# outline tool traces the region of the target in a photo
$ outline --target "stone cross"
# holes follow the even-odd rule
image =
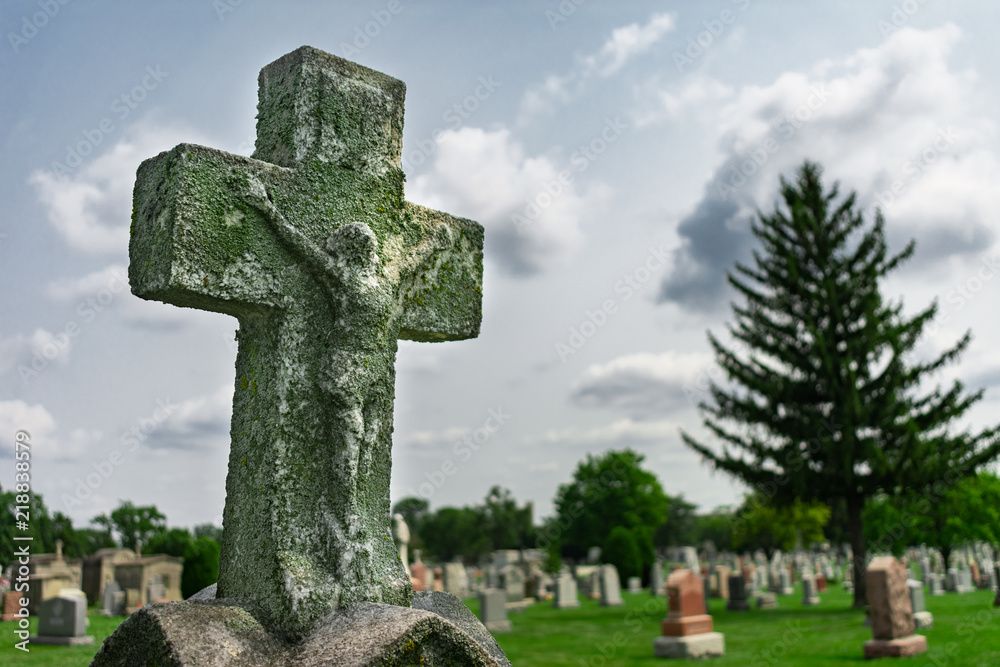
[[[304,636],[334,610],[365,600],[409,607],[413,592],[391,536],[389,494],[397,340],[442,341],[476,338],[480,328],[483,228],[476,223],[404,202],[401,154],[405,86],[401,81],[306,46],[266,66],[260,73],[256,150],[252,159],[186,143],[141,163],[135,184],[129,274],[132,291],[142,298],[233,315],[239,323],[230,453],[217,597],[256,601],[272,629],[292,640]]]

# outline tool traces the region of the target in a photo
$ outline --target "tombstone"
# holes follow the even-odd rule
[[[971,577],[971,572],[967,569],[963,569],[959,571],[959,593],[966,593],[975,590]]]
[[[602,549],[599,547],[589,547],[587,554],[587,558],[586,562],[589,564],[598,564],[600,560]]]
[[[756,597],[757,609],[770,609],[777,608],[778,606],[777,594],[773,592],[761,592]]]
[[[1000,607],[1000,562],[997,562],[994,567],[995,578],[998,583],[997,592],[995,596],[993,606],[996,607]]]
[[[524,577],[519,567],[513,566],[507,566],[501,574],[504,584],[504,588],[507,598],[507,602],[519,603],[524,601],[525,597]]]
[[[701,571],[696,548],[692,546],[687,546],[682,548],[682,560],[687,568],[695,572]]]
[[[638,594],[642,592],[642,582],[640,577],[628,577],[628,592],[631,594]]]
[[[553,607],[561,609],[564,608],[576,608],[580,606],[580,602],[578,598],[576,579],[571,575],[567,574],[558,576],[555,585],[555,593],[553,601]]]
[[[606,564],[601,566],[600,571],[600,606],[620,606],[624,604],[621,596],[619,575],[615,566],[611,564]]]
[[[115,580],[109,580],[105,585],[102,595],[102,614],[107,617],[116,616],[121,616],[125,614],[126,600],[126,594]]]
[[[462,599],[468,595],[468,587],[467,576],[464,564],[460,562],[451,562],[445,564],[443,570],[443,581],[444,591]]]
[[[946,590],[949,592],[959,592],[960,583],[959,579],[958,568],[952,567],[948,569],[946,576]]]
[[[817,574],[815,578],[816,583],[816,587],[817,593],[823,593],[828,591],[827,583],[827,579],[824,574]]]
[[[933,614],[926,610],[923,586],[922,582],[910,579],[906,582],[908,586],[914,623],[916,629],[920,629],[933,627]]]
[[[730,568],[722,565],[715,566],[715,572],[717,579],[717,591],[718,597],[728,600],[730,595],[729,588],[729,580]]]
[[[747,595],[746,584],[744,577],[738,574],[728,576],[728,581],[729,597],[727,605],[727,610],[732,611],[746,611],[751,609]]]
[[[507,596],[504,590],[494,589],[484,589],[479,593],[480,615],[481,621],[490,632],[494,633],[511,631],[512,627],[511,621],[508,619],[506,606]]]
[[[87,620],[87,602],[85,596],[63,595],[42,602],[39,613],[38,635],[29,638],[29,643],[70,646],[94,644],[94,637],[86,634]]]
[[[147,594],[146,599],[151,603],[163,600],[166,596],[166,589],[160,576],[156,576],[147,583]]]
[[[590,573],[588,584],[588,597],[599,600],[601,597],[601,571],[599,567]]]
[[[944,595],[945,591],[942,584],[941,576],[935,572],[931,572],[927,576],[928,591],[930,595]]]
[[[724,654],[724,638],[721,633],[713,632],[713,624],[712,617],[704,613],[704,583],[696,573],[688,569],[679,569],[670,574],[667,581],[668,601],[668,614],[662,624],[663,635],[654,640],[654,656],[662,658],[698,658],[720,656]]]
[[[410,578],[414,591],[417,592],[425,590],[425,581],[428,567],[421,561],[421,550],[415,548],[414,553],[414,561],[410,566]]]
[[[393,533],[393,537],[396,543],[400,560],[408,578],[411,574],[408,557],[408,546],[410,539],[410,533],[404,517],[398,513],[393,515],[393,521],[392,525]]]
[[[802,603],[803,606],[813,606],[819,604],[821,600],[818,595],[816,589],[815,577],[812,574],[806,573],[802,575],[803,596]]]
[[[665,582],[663,574],[663,565],[661,561],[656,560],[650,570],[650,594],[653,596],[665,595]]]
[[[494,566],[498,572],[502,571],[509,566],[517,565],[520,561],[521,555],[520,551],[516,550],[498,550],[494,552]]]
[[[873,635],[873,639],[864,644],[864,655],[866,659],[885,657],[900,657],[916,655],[927,651],[926,637],[914,634],[914,622],[909,590],[906,582],[904,566],[893,557],[876,557],[870,564],[866,573],[867,594]]]
[[[20,617],[28,617],[29,612],[27,611],[28,603],[28,597],[22,593],[17,591],[9,591],[4,593],[3,600],[2,616],[0,618],[3,622],[16,620]]]
[[[786,595],[794,594],[794,588],[791,582],[790,574],[786,569],[782,569],[779,574],[781,594]]]
[[[168,646],[180,666],[229,656],[222,647],[258,639],[270,648],[259,663],[287,664],[287,649],[275,637],[309,647],[316,662],[336,663],[364,653],[376,662],[383,649],[406,637],[421,637],[410,654],[433,662],[444,654],[459,662],[508,663],[478,622],[450,597],[424,593],[416,598],[391,537],[390,486],[396,340],[443,341],[475,338],[481,323],[482,226],[405,202],[401,161],[404,83],[311,47],[303,47],[264,67],[260,76],[256,150],[252,159],[186,143],[141,163],[134,191],[128,283],[136,296],[235,316],[239,324],[229,469],[218,582],[200,597],[228,601],[209,606],[181,603],[143,607],[139,621],[122,623],[91,664],[150,663],[140,646]],[[377,647],[371,634],[357,630],[377,623],[382,630]],[[243,605],[264,609],[267,613],[248,620]]]

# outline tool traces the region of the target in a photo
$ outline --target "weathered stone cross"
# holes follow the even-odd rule
[[[143,298],[233,315],[240,321],[222,548],[217,597],[256,601],[266,613],[270,627],[290,639],[303,637],[332,611],[354,602],[373,601],[409,607],[412,590],[391,535],[389,493],[396,340],[439,341],[474,338],[480,328],[483,228],[476,223],[404,202],[401,162],[404,83],[308,46],[267,65],[260,73],[256,152],[253,159],[184,143],[141,164],[135,185],[129,275],[133,293]]]

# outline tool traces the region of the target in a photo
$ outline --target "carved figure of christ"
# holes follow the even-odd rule
[[[133,292],[142,297],[235,315],[239,324],[229,470],[217,596],[257,601],[273,629],[293,640],[304,636],[333,610],[353,602],[372,601],[408,606],[413,592],[391,535],[389,505],[396,339],[439,341],[476,337],[481,319],[482,229],[478,224],[403,202],[400,156],[404,86],[400,81],[305,46],[265,67],[261,72],[257,151],[252,159],[185,143],[142,164],[137,176],[129,268]]]

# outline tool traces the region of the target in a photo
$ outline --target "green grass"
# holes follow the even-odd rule
[[[623,592],[625,607],[601,608],[595,600],[584,599],[579,609],[553,609],[549,603],[536,604],[522,613],[509,614],[514,630],[496,637],[515,667],[602,666],[696,663],[700,661],[665,661],[653,657],[652,640],[662,632],[660,625],[666,609],[665,599],[654,600],[647,594],[631,595]],[[728,613],[723,599],[710,599],[715,631],[725,633],[726,656],[709,661],[711,665],[840,667],[865,664],[862,644],[871,638],[871,629],[864,626],[864,612],[850,609],[851,595],[831,586],[818,606],[802,607],[800,589],[794,595],[780,596],[778,609]],[[928,653],[905,660],[906,667],[927,665],[961,667],[1000,667],[1000,610],[991,606],[995,595],[990,591],[977,591],[969,594],[926,597],[927,607],[934,614],[935,628],[919,631],[928,637]],[[476,600],[467,600],[470,609],[478,611]]]
[[[514,630],[496,637],[515,667],[601,666],[670,664],[652,657],[652,640],[661,633],[660,623],[665,613],[665,600],[644,594],[632,595],[623,592],[625,607],[601,608],[595,600],[584,599],[579,609],[554,610],[549,603],[540,603],[510,617]],[[726,656],[710,661],[710,665],[842,667],[864,664],[862,645],[872,636],[869,628],[863,626],[864,613],[850,609],[850,596],[840,588],[831,588],[816,607],[801,607],[801,594],[779,596],[779,609],[726,612],[724,600],[709,600],[716,630],[725,634]],[[935,628],[919,631],[928,637],[929,652],[905,661],[905,666],[997,667],[1000,663],[1000,610],[992,606],[994,594],[987,590],[967,594],[927,597],[928,610],[934,613]],[[79,647],[31,646],[28,654],[14,648],[16,622],[0,623],[0,665],[62,667],[87,665],[103,641],[124,618],[105,618],[91,610],[88,633],[95,636],[95,645]],[[475,613],[479,609],[475,599],[466,602]],[[32,634],[37,630],[37,619],[29,621]]]

